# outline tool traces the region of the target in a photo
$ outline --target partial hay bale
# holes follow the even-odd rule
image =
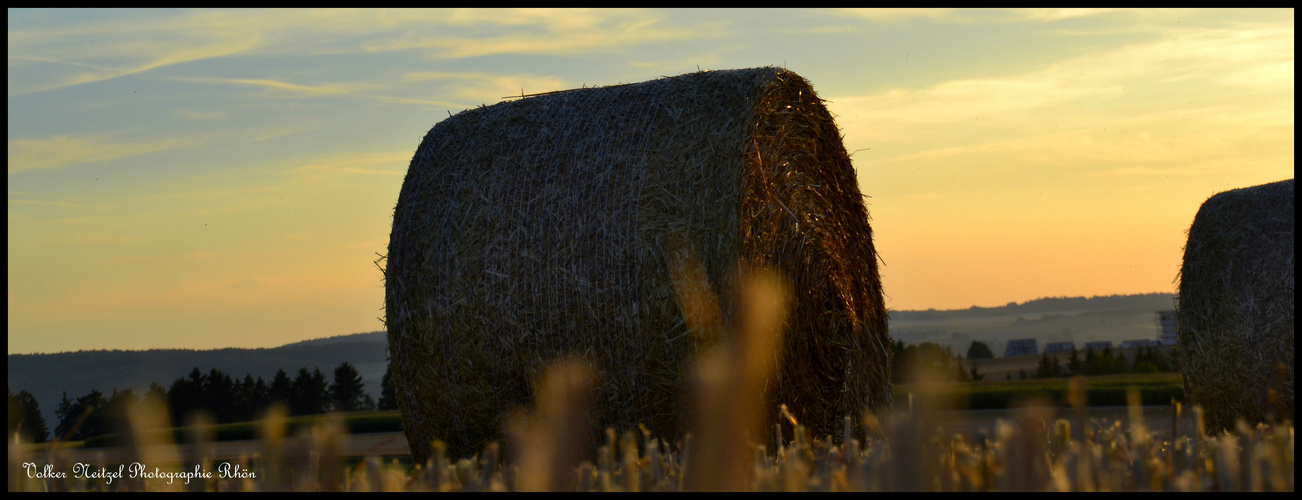
[[[1202,204],[1190,228],[1179,279],[1178,316],[1179,344],[1186,397],[1193,403],[1203,405],[1208,428],[1215,430],[1231,428],[1240,416],[1251,424],[1264,420],[1270,412],[1279,418],[1293,418],[1294,394],[1294,180],[1289,180],[1227,191],[1214,195]]]
[[[465,111],[434,125],[415,153],[396,204],[386,272],[386,320],[397,396],[414,458],[424,462],[434,439],[443,440],[452,454],[466,456],[499,436],[501,417],[513,407],[527,406],[538,372],[554,359],[573,353],[593,363],[600,381],[593,407],[594,435],[609,425],[623,431],[644,423],[655,435],[671,440],[683,430],[686,363],[706,335],[691,335],[676,297],[671,266],[691,254],[715,291],[727,291],[742,267],[771,267],[787,280],[796,294],[784,335],[781,370],[771,387],[772,411],[783,402],[816,434],[840,435],[842,417],[889,405],[890,339],[869,219],[853,168],[831,116],[807,81],[789,70],[766,68],[701,72],[639,83],[553,92]]]

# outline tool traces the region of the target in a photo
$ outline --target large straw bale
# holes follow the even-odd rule
[[[1289,180],[1217,193],[1202,204],[1189,230],[1179,281],[1178,314],[1179,343],[1186,398],[1204,407],[1207,426],[1214,430],[1231,428],[1238,417],[1255,424],[1273,414],[1279,418],[1293,418],[1294,394],[1294,180]]]
[[[656,436],[672,439],[683,431],[686,363],[709,333],[690,331],[675,293],[676,263],[693,261],[715,296],[726,297],[741,268],[769,267],[789,282],[795,295],[784,333],[779,374],[769,385],[772,411],[783,402],[817,435],[840,435],[841,418],[889,405],[889,336],[869,218],[852,165],[831,116],[806,80],[784,68],[699,72],[647,82],[546,93],[461,112],[433,126],[412,158],[395,210],[386,271],[386,318],[397,397],[415,459],[426,460],[432,439],[444,440],[450,453],[466,456],[499,435],[502,416],[515,406],[528,406],[538,372],[554,359],[573,353],[593,363],[599,378],[593,408],[594,435],[608,425],[625,431],[644,423]],[[721,302],[729,325],[733,306]]]

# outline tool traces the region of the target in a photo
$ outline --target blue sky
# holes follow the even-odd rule
[[[386,250],[392,211],[407,164],[425,131],[450,114],[516,94],[642,81],[704,69],[785,66],[808,79],[838,118],[872,214],[888,306],[897,309],[985,307],[1040,297],[1172,291],[1186,231],[1200,203],[1215,192],[1293,177],[1294,10],[922,9],[854,10],[115,10],[8,10],[8,113],[9,353],[97,348],[258,347],[382,328],[383,285],[373,261]]]

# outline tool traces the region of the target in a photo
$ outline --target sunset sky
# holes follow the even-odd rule
[[[518,94],[641,81],[707,69],[784,66],[808,79],[836,116],[868,203],[889,308],[900,310],[1000,305],[1043,297],[1173,292],[1187,230],[1201,202],[1216,192],[1294,177],[1294,10],[489,10],[349,11],[147,10],[107,11],[9,9],[8,17],[8,353],[110,349],[268,347],[308,339],[382,329],[383,282],[374,261],[386,251],[394,205],[410,158],[428,128],[453,113]]]

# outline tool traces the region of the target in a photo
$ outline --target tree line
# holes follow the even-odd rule
[[[282,368],[269,382],[261,377],[254,379],[250,374],[239,380],[215,368],[204,374],[197,366],[187,375],[176,379],[167,389],[153,381],[143,393],[113,388],[108,396],[97,389],[71,400],[65,391],[55,413],[59,420],[53,431],[53,437],[66,441],[78,441],[128,428],[126,409],[147,399],[166,407],[174,426],[183,426],[192,415],[205,413],[217,424],[256,420],[273,405],[283,405],[291,416],[321,414],[332,411],[338,412],[397,409],[391,374],[387,369],[382,379],[381,395],[378,402],[365,393],[361,375],[351,363],[343,362],[333,370],[333,382],[329,383],[319,368],[310,371],[301,367],[292,379]],[[50,432],[33,395],[25,390],[15,393],[8,388],[8,436],[21,432],[26,442],[45,442],[50,439]]]
[[[1089,376],[1128,373],[1162,373],[1178,371],[1179,364],[1174,350],[1166,352],[1152,347],[1139,347],[1130,361],[1121,353],[1114,353],[1110,347],[1097,351],[1089,348],[1083,352],[1073,348],[1065,365],[1056,356],[1051,357],[1044,353],[1035,371],[1031,374],[1021,369],[1018,379],[1068,377],[1078,375]],[[898,383],[917,382],[918,373],[925,371],[946,381],[982,381],[985,375],[980,373],[976,366],[965,366],[962,360],[989,359],[995,357],[988,345],[980,341],[973,341],[968,349],[965,357],[960,357],[949,347],[930,342],[906,345],[897,339],[892,346],[892,381]]]
[[[1105,348],[1100,351],[1088,349],[1083,353],[1073,348],[1065,366],[1057,358],[1043,354],[1034,375],[1035,378],[1053,378],[1080,375],[1088,376],[1129,373],[1161,373],[1178,371],[1179,364],[1174,349],[1165,353],[1155,348],[1142,346],[1137,349],[1132,360],[1128,361],[1123,353],[1113,354],[1111,348]],[[1019,378],[1029,378],[1024,374]]]
[[[97,390],[71,400],[65,392],[56,413],[59,420],[53,431],[54,436],[66,441],[78,441],[126,428],[126,407],[150,397],[166,406],[174,426],[182,426],[190,415],[203,411],[219,424],[254,420],[276,403],[284,405],[292,416],[319,414],[334,411],[397,410],[390,370],[383,375],[381,395],[378,403],[364,392],[361,377],[353,365],[344,361],[334,369],[333,383],[328,383],[319,368],[312,371],[302,367],[292,379],[282,368],[270,382],[247,375],[240,381],[215,368],[204,374],[196,367],[187,375],[177,379],[166,389],[154,382],[142,393],[114,388],[108,396]],[[1131,361],[1107,348],[1100,351],[1073,349],[1065,365],[1044,353],[1034,374],[1022,370],[1018,379],[1125,373],[1173,372],[1179,367],[1173,353],[1166,354],[1156,349],[1141,347]],[[973,341],[964,358],[959,356],[948,347],[929,342],[913,345],[896,340],[892,345],[892,381],[898,383],[916,382],[916,375],[925,371],[951,381],[979,381],[985,378],[975,366],[966,367],[962,360],[994,358],[993,353],[985,342]],[[15,394],[10,387],[8,436],[21,430],[28,442],[46,442],[51,436],[34,396],[25,390]]]

